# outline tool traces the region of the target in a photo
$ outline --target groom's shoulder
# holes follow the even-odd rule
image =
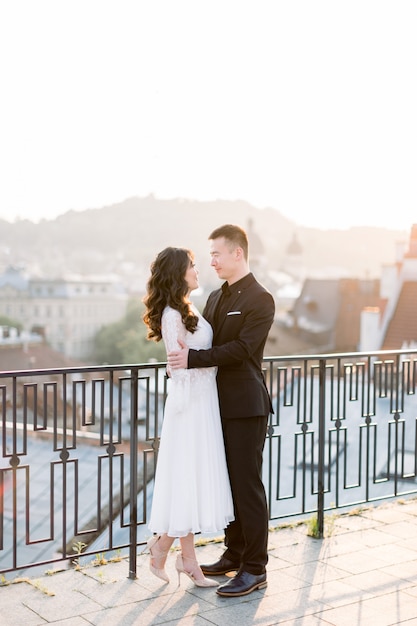
[[[272,295],[269,289],[253,276],[253,280],[252,281],[247,287],[251,288],[259,293],[264,293],[268,294],[272,296]]]
[[[214,299],[216,299],[221,291],[221,288],[218,288],[210,292],[206,302],[206,304],[208,304]]]

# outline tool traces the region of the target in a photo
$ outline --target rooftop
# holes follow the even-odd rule
[[[114,561],[104,563],[99,554],[95,564],[20,580],[0,584],[1,626],[38,626],[46,624],[57,626],[81,626],[86,623],[104,626],[150,626],[161,624],[172,626],[270,626],[278,624],[286,626],[334,625],[339,626],[363,624],[382,626],[405,624],[409,626],[417,624],[417,500],[400,500],[342,515],[326,516],[325,539],[315,539],[307,535],[306,524],[271,529],[269,537],[268,587],[239,598],[221,598],[214,589],[194,587],[188,578],[182,577],[178,587],[173,555],[168,556],[167,571],[172,580],[167,585],[149,572],[147,555],[139,553],[136,579],[128,579],[128,562],[122,555]],[[209,542],[196,549],[199,563],[216,561],[224,549],[222,542]],[[219,584],[226,578],[218,577]]]

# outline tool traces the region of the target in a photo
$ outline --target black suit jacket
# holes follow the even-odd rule
[[[189,350],[188,368],[218,366],[217,380],[220,408],[222,418],[267,416],[273,409],[262,371],[262,362],[265,343],[274,318],[275,310],[274,300],[270,292],[257,281],[251,272],[233,286],[234,290],[225,315],[215,323],[215,312],[222,293],[221,289],[216,290],[210,294],[203,312],[204,316],[213,328],[213,347],[205,350]]]

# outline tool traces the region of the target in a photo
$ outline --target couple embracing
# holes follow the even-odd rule
[[[276,312],[273,297],[255,278],[249,268],[247,234],[240,226],[227,224],[214,230],[209,236],[211,265],[224,284],[210,294],[202,315],[191,302],[190,293],[198,287],[198,273],[191,250],[170,247],[159,253],[152,265],[145,298],[144,321],[148,328],[148,339],[163,340],[167,351],[168,373],[171,379],[165,407],[149,528],[154,534],[148,542],[151,572],[163,580],[170,582],[164,566],[174,539],[179,538],[181,549],[174,564],[179,575],[184,572],[199,587],[217,587],[216,593],[224,597],[243,596],[266,586],[267,545],[269,516],[262,476],[262,460],[268,420],[272,405],[262,372],[263,349]],[[196,533],[212,533],[224,531],[226,549],[216,563],[199,565],[196,558],[194,538]],[[222,584],[212,578],[236,571],[236,575]]]

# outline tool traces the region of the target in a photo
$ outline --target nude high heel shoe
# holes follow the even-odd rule
[[[178,554],[176,560],[175,566],[178,574],[178,586],[180,583],[180,574],[183,573],[187,575],[193,582],[195,586],[200,587],[217,587],[218,585],[217,581],[210,580],[203,575],[197,561],[194,559],[184,557],[180,554]],[[192,571],[187,571],[184,566],[184,561],[190,564]],[[201,573],[203,578],[197,578],[195,573]]]
[[[169,583],[169,578],[165,571],[164,566],[161,568],[156,567],[152,562],[153,559],[155,564],[157,560],[164,559],[163,564],[165,566],[165,561],[168,551],[164,551],[160,550],[157,544],[160,538],[160,534],[152,537],[147,541],[147,545],[151,558],[149,564],[149,568],[152,573],[159,578],[168,583]]]

